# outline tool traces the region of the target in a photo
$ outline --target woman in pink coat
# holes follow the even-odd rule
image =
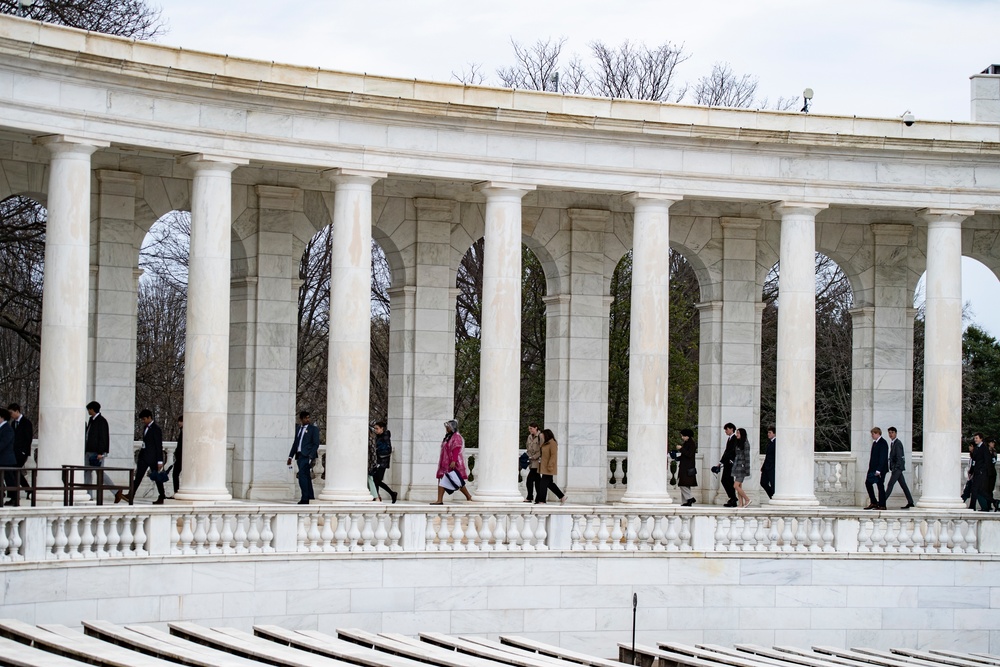
[[[445,436],[442,441],[438,467],[436,476],[439,481],[450,471],[455,470],[463,483],[459,488],[468,501],[473,499],[465,486],[468,475],[465,465],[464,456],[464,440],[458,431],[458,423],[455,419],[444,423],[446,430]],[[442,505],[445,489],[439,482],[437,493],[437,501],[431,505]]]

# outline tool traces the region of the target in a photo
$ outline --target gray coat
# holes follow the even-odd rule
[[[905,468],[905,455],[902,443],[899,439],[895,439],[890,445],[889,462],[889,470],[892,472],[902,472]]]

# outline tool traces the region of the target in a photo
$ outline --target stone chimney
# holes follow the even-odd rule
[[[971,122],[990,123],[1000,123],[1000,65],[994,64],[987,67],[982,73],[971,76]]]

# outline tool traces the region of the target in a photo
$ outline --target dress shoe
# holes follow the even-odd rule
[[[164,504],[165,496],[161,496],[152,502],[153,505],[160,505]]]
[[[723,505],[725,507],[729,508],[733,508],[737,507],[737,503],[734,501],[729,501]]]
[[[864,510],[876,510],[878,507],[875,503],[870,503],[869,505],[864,508]]]
[[[880,505],[876,508],[879,510],[883,510],[881,511],[887,510],[887,507],[884,505]]]
[[[391,492],[391,504],[395,504],[397,501],[398,495],[399,494],[395,492]]]
[[[304,505],[308,505],[310,501],[306,500],[301,500],[296,504]]]
[[[913,503],[909,503],[900,508],[903,510],[907,510],[915,506],[914,505]]]
[[[115,492],[114,501],[115,504],[122,502],[124,500],[124,496],[123,491],[119,490]]]

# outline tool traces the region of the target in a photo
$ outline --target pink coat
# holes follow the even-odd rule
[[[468,480],[468,474],[466,470],[463,452],[464,448],[464,440],[460,434],[456,432],[451,434],[442,441],[438,467],[436,476],[439,480],[452,468],[456,470],[463,480]]]

